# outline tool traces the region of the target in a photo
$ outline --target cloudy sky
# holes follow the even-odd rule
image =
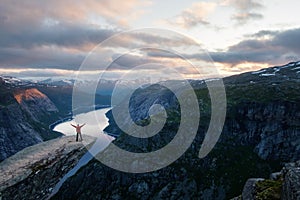
[[[87,74],[94,74],[95,70],[104,70],[105,66],[111,63],[110,76],[116,73],[116,78],[134,66],[143,65],[151,63],[163,65],[175,69],[189,78],[198,78],[193,76],[196,72],[188,66],[186,59],[206,69],[211,67],[211,59],[217,68],[219,73],[224,76],[300,60],[300,1],[292,0],[206,0],[194,1],[190,0],[182,1],[167,0],[163,1],[146,0],[142,1],[134,0],[121,1],[117,0],[87,0],[83,1],[59,0],[46,1],[34,0],[0,0],[0,74],[5,74],[24,77],[31,77],[35,76],[44,77],[74,75],[80,67],[88,54],[100,43],[104,41],[110,41],[99,49],[96,60],[88,60],[89,67],[82,69]],[[158,67],[149,67],[135,68],[136,72],[147,71],[154,74]],[[155,31],[142,28],[167,29],[175,34],[165,31]],[[197,48],[191,48],[195,41],[199,44]],[[140,30],[127,33],[122,32],[131,30]],[[177,34],[183,34],[178,40]],[[173,53],[178,51],[180,55],[176,55]]]

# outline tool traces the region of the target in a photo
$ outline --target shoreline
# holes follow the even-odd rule
[[[89,113],[90,112],[97,111],[103,109],[109,108],[112,106],[108,105],[96,105],[95,107],[94,105],[94,110],[90,110],[88,111],[82,112],[76,115],[71,114],[68,116],[62,119],[58,120],[54,122],[48,126],[49,130],[61,133],[63,136],[67,136],[66,134],[60,131],[54,130],[56,126],[65,122],[72,121],[76,116]],[[105,132],[104,132],[105,134],[110,135],[109,133]],[[104,130],[106,127],[103,128],[103,129]]]

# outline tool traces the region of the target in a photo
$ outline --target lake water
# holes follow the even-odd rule
[[[75,125],[79,123],[80,125],[84,123],[86,123],[86,124],[82,129],[82,134],[84,134],[96,137],[100,137],[103,133],[103,129],[107,126],[109,125],[108,120],[104,114],[112,108],[105,108],[85,113],[84,113],[74,116],[73,120],[64,122],[59,124],[55,126],[53,130],[56,131],[60,132],[66,135],[72,135],[76,136],[76,133],[75,128],[70,125],[70,124],[74,124]]]
[[[109,124],[107,119],[105,113],[112,108],[104,108],[106,109],[101,109],[82,114],[75,116],[73,120],[61,123],[56,126],[53,130],[60,132],[66,135],[74,135],[74,139],[76,137],[76,133],[75,128],[70,125],[71,124],[77,125],[77,123],[81,124],[86,123],[86,126],[82,127],[83,141],[83,145],[85,142],[84,135],[89,135],[97,138],[96,142],[93,145],[85,155],[78,161],[77,165],[68,172],[56,185],[53,189],[51,195],[46,199],[49,199],[58,192],[62,185],[67,179],[75,174],[79,169],[85,165],[96,155],[108,146],[115,138],[108,135],[103,132],[103,129]]]

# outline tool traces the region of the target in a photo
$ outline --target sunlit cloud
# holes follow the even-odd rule
[[[170,19],[166,21],[171,24],[180,26],[184,28],[190,28],[194,27],[198,25],[208,25],[211,23],[206,20],[207,16],[215,10],[217,4],[213,2],[196,2],[198,3],[193,3],[191,7],[188,8],[183,10],[180,14],[174,17],[176,19]]]
[[[255,71],[260,69],[269,67],[269,64],[267,63],[262,63],[248,62],[244,62],[233,66],[229,64],[223,64],[219,65],[220,73],[226,75],[239,74],[245,72],[251,71]]]
[[[250,38],[263,39],[270,39],[277,35],[279,32],[280,31],[272,30],[262,30],[260,31],[259,31],[253,34],[246,34],[245,36]]]
[[[223,0],[221,4],[227,6],[231,6],[235,9],[235,13],[232,15],[232,19],[234,19],[239,25],[244,24],[252,20],[262,19],[263,18],[263,14],[257,12],[258,9],[262,9],[264,6],[259,1],[253,0]]]
[[[71,70],[53,69],[46,68],[44,69],[24,68],[14,69],[13,68],[1,69],[0,67],[0,74],[3,75],[8,75],[22,78],[27,77],[42,77],[40,78],[49,77],[53,77],[66,76],[73,77],[76,75],[76,71]]]
[[[1,16],[5,16],[9,19],[7,21],[11,24],[16,24],[21,25],[25,23],[31,22],[33,26],[41,24],[48,20],[56,23],[55,24],[62,22],[77,23],[85,23],[90,20],[90,18],[97,17],[97,16],[103,19],[109,24],[114,23],[112,24],[121,25],[117,23],[122,19],[127,18],[128,20],[132,20],[132,15],[135,19],[144,12],[137,11],[137,8],[141,8],[144,6],[150,5],[150,1],[143,1],[133,0],[123,1],[113,0],[107,1],[87,0],[83,2],[81,1],[75,1],[69,0],[61,1],[57,0],[41,2],[37,0],[11,1],[12,0],[2,0],[1,5]]]
[[[174,70],[186,77],[196,77],[197,71],[190,67],[187,61],[192,61],[203,71],[199,74],[205,75],[218,74],[207,69],[211,68],[209,64],[212,60],[222,75],[228,75],[272,65],[279,65],[287,62],[300,60],[299,27],[295,21],[292,28],[286,25],[273,27],[268,25],[269,21],[265,21],[270,14],[270,2],[266,1],[262,2],[255,0],[221,0],[193,2],[189,1],[171,5],[167,3],[131,0],[121,2],[116,0],[104,1],[88,0],[84,2],[70,0],[42,2],[35,0],[16,1],[0,0],[0,69],[2,74],[10,74],[23,77],[28,76],[42,77],[51,76],[72,76],[80,70],[87,76],[93,76],[93,72],[100,72],[105,69],[110,78],[116,78],[121,76],[133,67],[149,64],[145,69],[136,68],[136,72],[154,74],[160,71],[151,70],[152,65],[161,65]],[[195,38],[183,37],[175,37],[181,33],[170,35],[162,31],[150,32],[145,29],[131,33],[126,31],[158,20],[164,20],[163,28],[167,27],[171,30],[183,30],[184,34],[189,35]],[[96,47],[97,57],[89,60],[86,68],[80,68],[89,54]],[[206,44],[215,45],[209,49],[209,56],[202,49]],[[258,18],[265,23],[254,32]],[[173,8],[166,12],[162,12],[167,8]],[[195,40],[203,43],[195,45]],[[215,27],[224,27],[217,31]],[[175,52],[182,52],[178,56]],[[277,14],[274,9],[273,13]],[[277,23],[278,19],[273,22]]]

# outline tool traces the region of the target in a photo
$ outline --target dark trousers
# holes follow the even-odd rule
[[[77,132],[76,139],[76,143],[78,140],[78,138],[80,133]]]

